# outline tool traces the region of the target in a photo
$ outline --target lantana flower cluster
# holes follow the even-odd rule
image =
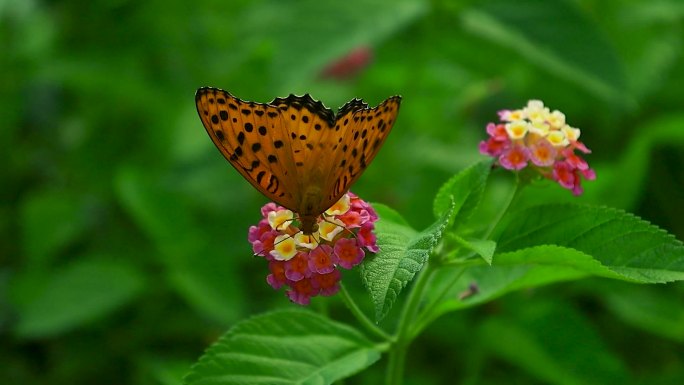
[[[318,220],[318,229],[312,234],[306,235],[298,228],[295,213],[272,202],[268,203],[262,207],[261,212],[263,217],[257,225],[249,228],[248,239],[252,246],[255,254],[267,259],[270,272],[266,279],[270,286],[277,290],[284,286],[288,288],[286,294],[292,302],[308,306],[311,298],[318,295],[329,296],[338,293],[341,276],[340,269],[350,269],[362,262],[365,256],[365,250],[375,253],[379,251],[374,232],[374,223],[379,219],[372,207],[353,193],[348,192],[336,203],[323,213]]]
[[[567,124],[565,115],[558,110],[550,111],[540,100],[530,100],[525,108],[514,110],[503,110],[498,112],[500,123],[488,123],[486,130],[490,138],[479,144],[480,153],[497,158],[497,164],[509,170],[521,170],[529,166],[542,175],[557,182],[563,187],[572,191],[574,195],[580,195],[583,191],[580,179],[594,180],[596,176],[595,172],[582,157],[576,154],[575,150],[586,155],[591,152],[579,139],[581,131]]]

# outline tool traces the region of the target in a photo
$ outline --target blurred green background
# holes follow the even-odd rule
[[[431,199],[447,177],[480,158],[476,147],[499,109],[521,107],[530,99],[541,99],[553,109],[561,109],[594,153],[586,157],[599,176],[579,199],[550,182],[528,188],[523,202],[569,201],[612,206],[628,210],[684,239],[684,112],[683,3],[679,1],[561,0],[486,1],[394,0],[138,1],[121,0],[79,1],[0,0],[0,192],[0,384],[179,384],[182,376],[210,343],[239,319],[277,307],[295,306],[265,284],[266,263],[252,256],[246,238],[248,226],[256,222],[265,199],[234,171],[213,146],[195,113],[194,92],[200,86],[221,87],[244,99],[266,102],[277,96],[307,92],[334,109],[356,96],[374,105],[394,93],[404,97],[398,122],[380,154],[353,189],[367,200],[385,203],[399,210],[417,229],[433,221]],[[410,350],[407,384],[522,384],[681,384],[684,377],[684,290],[682,285],[638,286],[591,279],[513,294],[481,307],[443,317]],[[315,298],[312,308],[327,311],[340,320],[353,322],[339,300]],[[495,208],[513,179],[497,172],[490,184],[490,204]],[[377,384],[383,378],[383,362],[347,383]],[[354,271],[344,277],[362,306],[370,305]]]

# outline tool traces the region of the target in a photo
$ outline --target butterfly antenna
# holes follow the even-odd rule
[[[288,236],[284,238],[277,242],[273,244],[274,249],[275,247],[275,246],[286,240],[291,238],[293,239],[295,235],[296,235],[302,231],[303,230],[299,230],[292,235],[285,233],[284,234]],[[262,253],[266,250],[262,250],[261,252],[253,254],[253,257],[259,256],[266,257],[266,255]],[[290,219],[283,221],[283,223],[287,222],[294,221],[295,218],[291,219]]]
[[[350,234],[353,238],[357,240],[358,243],[358,238],[356,234],[346,227],[338,224],[326,219],[325,215],[321,215],[322,219],[326,222],[342,228],[343,230]]]

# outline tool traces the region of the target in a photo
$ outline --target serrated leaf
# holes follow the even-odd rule
[[[477,163],[463,170],[448,180],[439,190],[435,197],[433,205],[433,212],[438,219],[448,208],[452,203],[452,199],[455,206],[455,216],[452,223],[458,226],[466,222],[481,200],[491,168],[493,160],[489,159]]]
[[[538,245],[552,244],[574,249],[592,257],[617,276],[627,280],[644,283],[662,283],[684,279],[684,247],[682,243],[664,231],[635,216],[616,209],[566,204],[562,205],[543,205],[520,211],[511,215],[507,220],[498,242],[500,252],[512,251]]]
[[[45,285],[44,290],[24,306],[19,307],[19,320],[16,331],[20,336],[31,338],[50,336],[70,330],[114,311],[133,299],[143,288],[143,278],[137,270],[126,261],[101,259],[84,259],[53,273]]]
[[[238,323],[208,349],[184,380],[185,384],[191,385],[270,384],[328,384],[351,375],[371,365],[381,357],[379,348],[357,331],[345,325],[330,320],[312,312],[300,310],[286,310],[260,315]]]
[[[462,18],[466,29],[511,49],[511,54],[517,53],[523,55],[531,62],[557,75],[582,86],[599,97],[612,101],[624,101],[626,85],[624,70],[617,54],[606,37],[597,27],[596,23],[585,14],[573,2],[562,0],[549,1],[529,0],[510,2],[503,0],[490,0],[479,3],[477,7],[464,12]]]
[[[402,223],[398,223],[381,216],[376,225],[377,243],[381,251],[365,261],[361,267],[361,274],[364,284],[368,289],[375,307],[375,318],[377,323],[386,316],[402,290],[424,266],[432,250],[440,240],[443,232],[454,212],[454,205],[452,204],[437,221],[425,230],[419,233]]]

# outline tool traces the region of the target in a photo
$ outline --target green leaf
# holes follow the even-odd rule
[[[434,276],[427,296],[429,302],[440,301],[430,320],[448,312],[485,303],[512,291],[541,286],[557,282],[580,279],[599,272],[609,276],[616,275],[589,256],[576,250],[549,245],[523,249],[515,252],[496,254],[493,266],[475,266],[463,271],[464,267],[458,266],[441,267]],[[467,291],[471,285],[477,286],[477,293],[464,299],[459,299],[460,294]],[[452,282],[458,277],[457,283]]]
[[[407,227],[411,227],[408,223],[398,212],[391,208],[385,205],[378,203],[372,203],[373,210],[375,210],[379,217],[386,221],[401,225]]]
[[[300,310],[283,310],[260,315],[238,323],[208,349],[184,380],[187,385],[220,384],[224,385],[235,384],[328,384],[351,375],[371,365],[381,357],[379,348],[357,331],[345,325],[330,320],[312,312]]]
[[[607,100],[624,101],[625,95],[626,81],[619,57],[604,34],[598,29],[596,23],[579,9],[574,2],[559,0],[552,1],[526,0],[511,2],[503,0],[481,1],[477,7],[463,12],[462,19],[466,29],[478,35],[509,48],[511,55],[518,54],[527,58],[530,62],[583,87],[597,96]]]
[[[433,249],[441,239],[443,232],[454,212],[454,205],[452,204],[435,223],[420,233],[405,225],[405,221],[393,222],[390,218],[396,219],[399,214],[393,214],[387,217],[381,216],[376,224],[377,242],[380,252],[366,260],[361,266],[361,274],[364,284],[368,289],[375,307],[375,318],[377,323],[385,317],[393,305],[401,291],[423,267]]]
[[[133,265],[121,260],[93,259],[82,259],[72,265],[55,272],[50,277],[43,290],[31,302],[19,307],[19,320],[16,331],[20,336],[30,338],[44,337],[62,333],[104,316],[132,301],[143,288],[143,278]]]
[[[662,283],[684,279],[684,247],[682,243],[664,231],[637,217],[616,209],[566,204],[539,206],[513,213],[506,221],[507,225],[502,231],[498,244],[499,252],[513,251],[537,245],[552,244],[574,249],[594,258],[610,271],[601,275],[644,283]]]
[[[493,256],[496,249],[496,242],[490,240],[472,239],[466,239],[456,236],[454,237],[460,245],[469,250],[477,254],[482,257],[485,262],[490,265],[492,264]]]
[[[455,205],[455,216],[452,223],[456,223],[459,226],[466,222],[481,200],[491,168],[493,160],[489,159],[479,162],[463,170],[451,178],[441,187],[436,196],[433,205],[433,212],[438,219],[449,207],[452,203],[452,198]]]

